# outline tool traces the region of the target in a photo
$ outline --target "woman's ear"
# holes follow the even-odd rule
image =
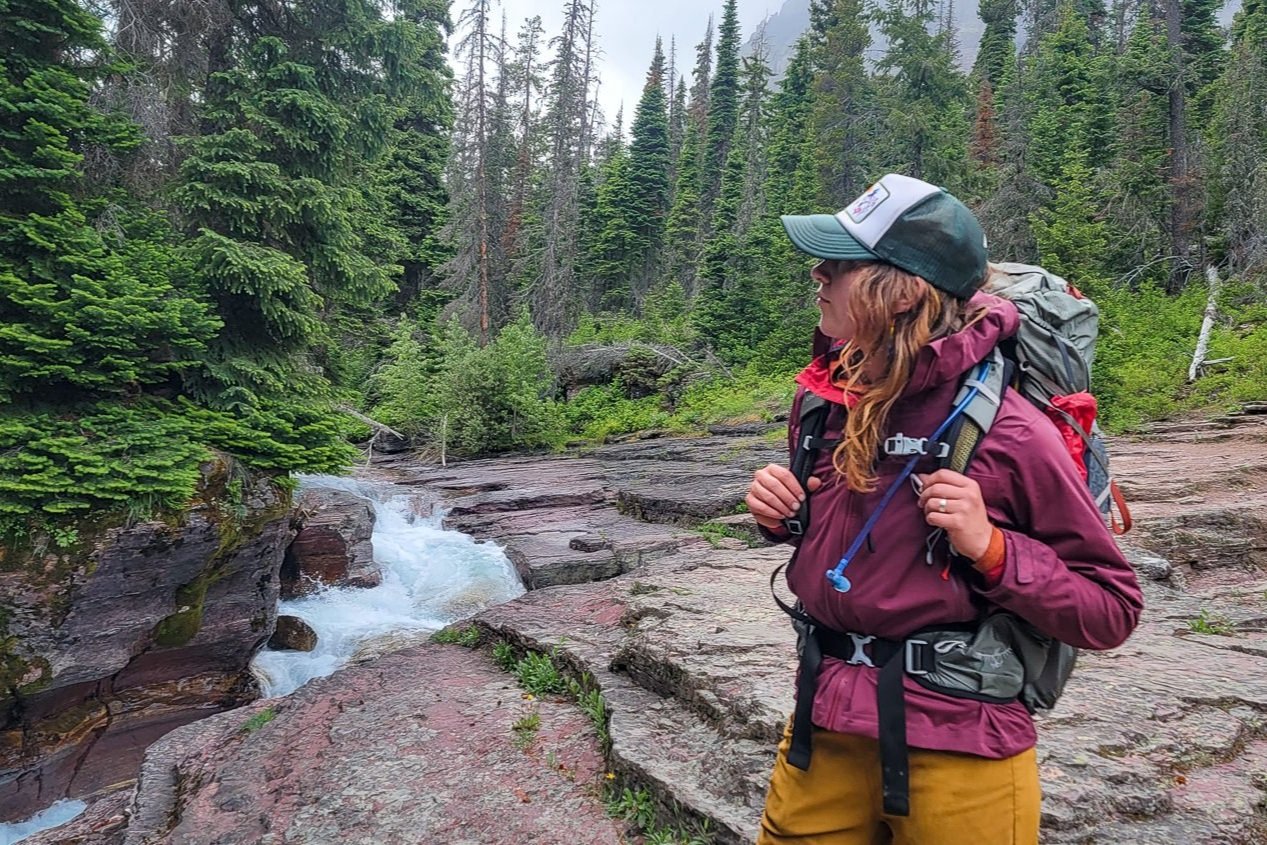
[[[920,286],[919,290],[904,294],[897,297],[893,305],[893,312],[894,316],[898,316],[908,313],[921,303],[927,294],[927,289],[926,284]]]

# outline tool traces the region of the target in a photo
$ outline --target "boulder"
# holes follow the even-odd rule
[[[292,535],[289,497],[267,478],[251,476],[224,457],[208,464],[195,502],[179,524],[154,521],[106,529],[69,551],[20,554],[8,549],[0,576],[0,673],[11,673],[0,686],[0,821],[24,818],[64,797],[77,797],[135,776],[145,746],[174,727],[252,700],[258,694],[247,664],[274,629],[281,560]]]
[[[371,537],[375,522],[375,514],[371,503],[351,493],[327,489],[308,489],[301,494],[296,505],[301,527],[287,551],[281,572],[281,598],[287,600],[310,594],[323,586],[371,588],[381,584],[381,572],[374,560]]]
[[[412,442],[407,438],[399,436],[392,432],[384,430],[378,430],[371,441],[370,446],[374,453],[391,454],[398,454],[407,452],[413,448]]]
[[[318,642],[318,634],[303,620],[295,616],[281,615],[277,617],[276,628],[268,643],[268,648],[276,650],[290,650],[308,652],[314,651]]]

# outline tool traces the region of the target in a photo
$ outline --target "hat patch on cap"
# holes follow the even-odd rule
[[[846,213],[855,224],[860,224],[880,205],[892,196],[882,183],[878,182],[872,186],[852,204],[846,209]]]

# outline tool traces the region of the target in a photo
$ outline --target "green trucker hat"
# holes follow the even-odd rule
[[[797,248],[817,258],[846,260],[885,261],[925,279],[935,287],[959,299],[969,299],[985,278],[987,266],[987,239],[978,221],[965,205],[943,189],[914,178],[896,174],[887,174],[838,214],[788,215],[780,217],[788,236]]]

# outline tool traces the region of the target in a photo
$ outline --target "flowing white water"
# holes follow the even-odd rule
[[[301,489],[323,488],[341,490],[370,500],[377,516],[372,538],[375,561],[383,572],[382,585],[373,589],[327,588],[305,598],[280,602],[278,614],[300,617],[317,632],[318,644],[313,652],[264,650],[258,654],[252,664],[266,698],[289,694],[311,679],[329,676],[359,652],[383,646],[384,641],[405,643],[525,592],[513,566],[499,547],[441,527],[443,513],[406,489],[386,484],[374,484],[333,476],[308,476],[301,478]]]
[[[87,805],[83,801],[61,800],[21,823],[0,824],[0,845],[13,845],[32,835],[66,823],[72,820],[86,809]]]

